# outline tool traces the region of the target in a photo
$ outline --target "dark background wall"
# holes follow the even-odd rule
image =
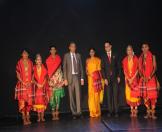
[[[21,54],[22,49],[26,48],[29,50],[30,56],[33,60],[36,53],[41,53],[44,61],[49,54],[49,47],[51,42],[58,47],[58,51],[61,56],[67,51],[68,43],[70,41],[75,41],[77,44],[78,50],[82,55],[84,63],[86,58],[88,55],[88,48],[93,47],[97,48],[97,52],[102,55],[104,51],[104,41],[109,40],[113,45],[113,50],[119,53],[122,58],[125,53],[125,48],[127,44],[132,44],[137,55],[141,54],[140,53],[142,41],[146,41],[150,42],[151,50],[156,54],[158,66],[158,76],[161,82],[162,78],[160,75],[162,72],[161,68],[162,64],[161,45],[162,41],[161,37],[162,31],[161,10],[162,12],[161,3],[155,0],[82,0],[57,0],[59,1],[51,0],[0,0],[0,31],[1,35],[0,43],[1,47],[0,54],[1,67],[0,103],[1,104],[0,111],[0,115],[11,115],[17,113],[17,104],[14,98],[14,88],[16,83],[15,66]],[[87,109],[87,86],[85,85],[82,89],[82,104],[83,109]],[[68,93],[62,102],[61,109],[65,113],[69,108]],[[124,88],[122,85],[120,91],[120,105],[125,107]],[[158,105],[162,104],[162,98],[159,98]]]

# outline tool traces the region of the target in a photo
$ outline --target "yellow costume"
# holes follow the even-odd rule
[[[92,73],[96,71],[100,71],[101,69],[101,60],[99,58],[95,57],[93,58],[91,58],[87,59],[86,66],[87,73],[88,77],[88,102],[90,114],[90,117],[99,117],[101,115],[100,104],[100,99],[102,99],[102,97],[100,97],[100,92],[95,92],[94,89],[93,84]]]
[[[125,91],[127,103],[131,106],[138,106],[140,101],[140,99],[139,98],[135,98],[131,96],[131,89],[127,83],[126,82],[126,86]],[[132,73],[133,63],[133,57],[132,59],[128,59],[128,68],[130,75]]]

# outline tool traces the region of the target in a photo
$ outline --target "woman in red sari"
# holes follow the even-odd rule
[[[145,118],[149,118],[156,119],[157,117],[155,115],[155,109],[157,98],[157,82],[155,74],[156,68],[156,61],[155,57],[149,50],[149,45],[146,43],[145,42],[142,46],[142,51],[143,51],[139,59],[139,66],[140,80],[139,84],[140,90],[140,94],[141,96],[144,100],[145,105],[147,109],[147,113],[145,117]]]
[[[31,109],[32,105],[32,101],[33,96],[32,89],[32,78],[33,64],[31,60],[27,57],[29,56],[27,51],[24,50],[22,53],[22,57],[18,62],[16,68],[16,72],[18,80],[15,90],[15,99],[18,100],[19,110],[22,114],[23,124],[26,125],[31,124],[30,118],[30,114],[29,113]]]
[[[131,110],[131,117],[137,117],[137,115],[138,109],[137,111],[138,106],[140,103],[140,99],[138,95],[139,95],[138,81],[137,77],[138,71],[138,58],[134,54],[133,49],[131,45],[128,45],[127,48],[127,56],[123,59],[122,63],[123,65],[123,69],[125,77],[125,87],[126,85],[125,91],[127,104],[130,106]]]
[[[47,71],[43,64],[42,63],[42,59],[39,53],[38,55],[37,53],[36,57],[36,61],[35,59],[36,65],[34,67],[33,81],[34,83],[34,103],[33,107],[34,111],[36,111],[38,114],[38,120],[37,120],[38,122],[43,121],[43,122],[45,121],[44,116],[44,111],[46,110],[47,102],[47,82],[46,84]]]
[[[55,46],[52,46],[50,49],[50,51],[51,55],[46,59],[46,63],[48,70],[48,75],[49,79],[48,82],[50,90],[50,104],[52,111],[52,116],[53,116],[52,120],[59,120],[59,111],[61,100],[62,97],[63,99],[65,92],[64,94],[64,90],[63,85],[64,85],[63,74],[61,68],[61,58],[57,53],[56,55],[57,51]]]

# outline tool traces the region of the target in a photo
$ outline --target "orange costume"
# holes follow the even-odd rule
[[[130,59],[128,59],[128,56],[124,58],[122,64],[123,64],[123,68],[125,77],[125,81],[126,89],[125,87],[126,100],[128,105],[134,107],[139,105],[140,104],[139,93],[138,80],[136,74],[137,76],[138,68],[138,59],[135,55]],[[133,78],[134,76],[134,78],[131,84],[129,84],[131,83],[127,80]]]
[[[44,112],[46,108],[47,104],[47,82],[46,84],[47,71],[43,64],[42,64],[40,68],[37,68],[37,66],[34,66],[34,79],[37,84],[42,85],[42,87],[38,87],[37,85],[34,85],[34,105],[33,107],[35,112],[36,110],[39,114],[39,112]]]
[[[101,79],[102,79],[100,74],[101,66],[101,60],[99,58],[95,57],[93,58],[91,58],[87,59],[86,66],[87,73],[88,77],[88,102],[90,114],[91,117],[99,117],[101,115],[100,104],[100,93],[102,89],[102,84]]]
[[[22,59],[20,59],[17,64],[16,68],[16,72],[18,76],[22,79],[20,80],[22,81],[18,80],[15,90],[15,99],[18,100],[19,110],[21,112],[29,112],[31,110],[33,98],[32,79],[33,64],[31,60],[29,59],[26,61],[25,61]]]

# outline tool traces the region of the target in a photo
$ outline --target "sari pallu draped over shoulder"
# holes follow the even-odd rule
[[[29,112],[30,110],[30,109],[33,103],[33,90],[32,79],[33,65],[32,61],[29,59],[28,58],[27,63],[28,67],[25,67],[23,60],[24,59],[20,59],[17,64],[16,67],[16,73],[19,74],[20,77],[22,81],[21,83],[18,79],[18,81],[15,88],[15,99],[18,100],[19,104],[19,110],[20,112],[24,110],[26,107]],[[23,83],[28,83],[28,85],[24,85]]]
[[[56,55],[54,59],[51,54],[47,59],[46,62],[48,70],[48,74],[49,78],[52,77],[52,76],[61,65],[61,59],[59,55]]]
[[[41,68],[40,75],[38,75],[38,71],[36,66],[34,66],[34,78],[35,82],[41,85],[43,85],[43,87],[39,88],[35,83],[34,87],[34,109],[35,111],[39,111],[40,112],[45,110],[48,103],[48,87],[46,79],[47,79],[47,71],[43,64],[42,64]]]
[[[99,117],[101,114],[100,102],[101,102],[103,95],[103,94],[102,77],[100,72],[101,70],[101,59],[97,57],[93,57],[95,58],[88,58],[86,62],[86,68],[88,80],[88,105],[90,113],[90,116],[93,117]],[[101,92],[102,90],[102,94]]]
[[[125,90],[126,94],[126,98],[127,104],[129,104],[131,106],[138,106],[140,104],[139,93],[140,91],[138,85],[138,80],[137,76],[134,78],[132,83],[130,84],[131,83],[127,80],[130,79],[136,75],[138,71],[138,58],[134,55],[132,59],[132,60],[129,61],[128,58],[128,56],[124,58],[122,64],[123,64],[123,68],[125,76],[125,86],[126,86]]]
[[[23,63],[23,59],[20,59],[17,64],[16,67],[16,74],[17,72],[20,76],[20,77],[24,83],[30,83],[30,85],[28,86],[24,86],[18,79],[17,85],[16,83],[15,94],[15,99],[20,100],[25,100],[27,101],[31,96],[32,98],[33,93],[32,92],[32,80],[33,64],[32,62],[29,58],[28,61],[28,70],[25,70],[25,67]]]
[[[37,83],[42,84],[43,84],[44,80],[45,80],[47,75],[47,71],[43,64],[42,63],[41,69],[41,73],[39,77],[36,66],[34,66],[33,70],[34,68],[34,78]]]
[[[128,57],[126,57],[124,58],[122,63],[123,65],[124,73],[126,77],[125,82],[131,89],[131,96],[134,97],[139,97],[139,92],[140,92],[138,84],[138,79],[139,78],[135,77],[131,85],[128,80],[129,79],[131,79],[136,73],[138,69],[138,59],[134,54],[133,59],[133,65],[131,69],[128,67]]]
[[[51,54],[47,59],[46,62],[48,70],[49,82],[48,82],[50,89],[51,92],[50,93],[51,96],[53,92],[53,90],[57,89],[56,90],[60,88],[62,88],[63,84],[64,86],[63,76],[61,68],[61,59],[59,55],[56,55],[54,59]]]
[[[96,92],[100,92],[102,89],[102,76],[100,71],[97,70],[93,72],[92,75],[93,85],[95,93]]]
[[[148,82],[144,82],[143,77],[148,78],[150,77],[155,67],[154,68],[153,61],[153,56],[151,52],[149,50],[146,55],[146,59],[142,53],[139,59],[139,72],[141,73],[142,77],[141,77],[139,82],[140,92],[140,96],[142,96],[144,98],[152,99],[156,99],[157,97],[157,89],[156,78],[154,74],[151,78],[151,79],[148,80]]]

